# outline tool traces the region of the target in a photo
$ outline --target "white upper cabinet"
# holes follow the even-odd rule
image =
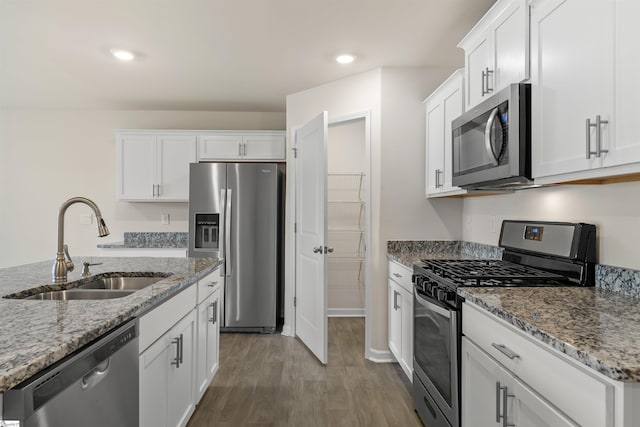
[[[469,110],[488,97],[510,84],[520,82],[529,78],[529,18],[527,0],[499,0],[458,45],[465,50],[465,110]]]
[[[640,33],[636,22],[640,12],[640,2],[633,0],[540,0],[531,3],[531,72],[532,94],[532,171],[536,182],[548,183],[590,178],[596,178],[640,172],[640,129],[635,122],[640,113],[640,105],[636,100],[640,87],[640,82],[635,75],[640,64],[635,45]]]
[[[226,132],[218,134],[208,134],[199,136],[199,150],[198,157],[199,161],[215,161],[219,160],[250,161],[285,161],[285,133],[281,131],[272,131],[270,132],[258,132],[254,133],[240,132]]]
[[[457,70],[425,100],[426,112],[426,142],[427,146],[426,193],[426,197],[439,197],[465,193],[466,191],[452,185],[452,121],[462,114],[464,98],[463,80],[463,70]]]
[[[189,163],[196,161],[196,136],[184,135],[171,135],[140,133],[118,133],[116,137],[117,167],[117,199],[127,201],[151,201],[184,202],[188,201],[189,184]]]

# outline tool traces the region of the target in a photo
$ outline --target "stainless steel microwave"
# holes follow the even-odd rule
[[[510,85],[453,121],[452,126],[452,160],[452,181],[453,185],[469,189],[507,189],[528,187],[533,184],[531,177],[531,84],[519,83]]]

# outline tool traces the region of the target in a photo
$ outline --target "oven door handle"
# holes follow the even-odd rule
[[[415,296],[419,303],[425,306],[431,310],[447,318],[451,318],[451,310],[442,307],[432,302],[428,301],[421,296],[420,296],[418,292],[415,292]]]

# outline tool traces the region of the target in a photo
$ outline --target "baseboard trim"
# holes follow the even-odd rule
[[[331,309],[330,307],[327,311],[328,317],[365,317],[365,309],[361,308],[337,308]]]
[[[281,335],[288,336],[293,336],[291,332],[291,328],[290,325],[288,325],[284,324],[281,333]]]
[[[365,358],[373,362],[378,363],[387,363],[398,362],[393,355],[390,350],[378,350],[370,348],[365,354]]]

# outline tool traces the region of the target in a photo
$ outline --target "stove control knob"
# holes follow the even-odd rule
[[[440,301],[446,301],[446,299],[448,292],[447,292],[443,289],[437,289],[437,299]]]

